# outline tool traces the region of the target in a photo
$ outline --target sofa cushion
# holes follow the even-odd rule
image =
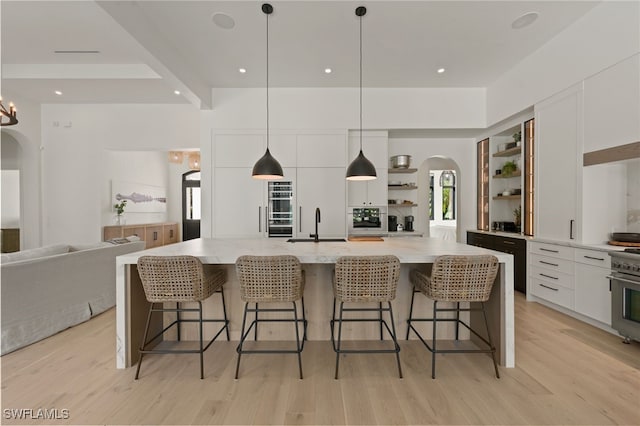
[[[57,245],[54,245],[31,249],[10,253],[5,253],[0,256],[0,263],[6,263],[33,259],[67,253],[70,251],[70,246],[65,244],[61,244]]]
[[[104,247],[112,246],[112,244],[108,242],[97,242],[99,243],[81,244],[76,244],[69,246],[69,252],[73,252],[94,249]]]

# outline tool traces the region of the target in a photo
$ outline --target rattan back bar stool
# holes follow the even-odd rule
[[[495,355],[496,350],[492,342],[484,303],[489,299],[498,270],[498,259],[492,255],[476,255],[472,256],[452,255],[444,255],[436,258],[433,264],[430,276],[417,269],[411,269],[410,274],[410,280],[413,285],[413,290],[406,338],[409,339],[410,331],[414,331],[418,337],[431,353],[432,359],[432,378],[435,379],[435,361],[437,353],[491,353],[496,376],[500,378]],[[456,322],[455,339],[459,339],[459,326],[463,325],[487,345],[488,349],[436,349],[437,323],[442,321],[451,322]],[[416,293],[421,293],[433,300],[433,309],[432,318],[413,318],[413,311],[414,298]],[[482,311],[487,333],[486,339],[460,319],[460,312],[470,312],[473,311]],[[425,340],[414,326],[413,322],[425,322],[432,322],[432,340],[431,345]],[[481,308],[460,308],[460,302],[480,302]],[[438,302],[455,302],[455,308],[438,308]],[[437,313],[455,312],[455,318],[439,318]]]
[[[236,261],[236,270],[240,285],[240,295],[245,304],[240,341],[237,347],[237,361],[235,378],[238,378],[241,354],[296,353],[298,357],[299,377],[303,379],[302,361],[301,355],[306,337],[307,324],[304,305],[304,296],[305,276],[298,258],[290,255],[268,256],[254,256],[247,255],[239,257]],[[253,327],[255,341],[258,337],[257,329],[260,322],[292,322],[295,328],[296,345],[295,349],[270,350],[264,349],[256,349],[250,350],[244,349],[244,344]],[[292,318],[258,317],[258,312],[269,312],[292,313]],[[259,304],[272,304],[290,302],[292,307],[272,307],[268,308],[260,307]],[[254,312],[254,319],[246,329],[247,313]],[[301,304],[302,316],[298,318],[298,300]],[[302,322],[303,331],[301,340],[299,326]],[[249,305],[254,304],[255,308]]]
[[[228,323],[223,290],[223,286],[227,279],[226,270],[212,265],[203,265],[198,258],[191,256],[143,256],[138,259],[137,267],[142,283],[146,298],[150,305],[144,333],[139,351],[139,358],[135,378],[138,379],[144,354],[193,353],[200,353],[200,378],[204,379],[204,369],[203,354],[224,330],[229,341]],[[190,350],[186,349],[155,349],[147,347],[176,324],[177,327],[177,341],[181,339],[180,327],[181,323],[194,323],[198,323],[199,337],[199,348]],[[223,318],[215,319],[203,319],[202,302],[215,293],[220,293],[222,301]],[[153,337],[148,338],[151,318],[154,312],[176,312],[176,319]],[[222,326],[213,337],[205,346],[203,342],[203,325],[206,322],[222,323]],[[184,312],[198,312],[198,318],[184,318],[180,316]],[[197,302],[197,308],[186,308],[181,304],[186,302]],[[165,303],[175,302],[175,308],[165,307]]]
[[[403,378],[399,355],[400,347],[397,341],[391,301],[395,299],[397,286],[399,278],[400,262],[396,256],[388,255],[382,256],[344,256],[337,259],[333,280],[334,297],[332,318],[330,322],[331,328],[331,336],[333,348],[336,354],[335,379],[338,379],[340,355],[344,353],[395,353],[397,362],[399,377]],[[389,349],[342,349],[342,328],[343,322],[380,322],[380,340],[383,340],[383,327],[387,330],[393,342],[393,347]],[[344,317],[344,312],[378,312],[378,318],[368,317],[362,318]],[[377,302],[378,307],[344,307],[345,303],[353,304]],[[388,312],[391,328],[383,317],[383,312]],[[336,305],[339,301],[339,315],[336,319]],[[337,342],[335,338],[335,328],[336,322],[338,326]],[[383,308],[383,302],[388,306]]]

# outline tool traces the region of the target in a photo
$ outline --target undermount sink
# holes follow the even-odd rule
[[[291,238],[286,241],[292,243],[301,242],[315,242],[315,239],[311,238]],[[342,238],[321,238],[317,241],[320,242],[346,242],[346,240]]]

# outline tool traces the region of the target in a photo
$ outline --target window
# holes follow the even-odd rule
[[[430,172],[429,183],[429,220],[437,224],[444,224],[449,221],[455,221],[457,216],[456,193],[456,175],[455,171],[449,170],[435,170]],[[439,184],[435,185],[436,180]]]
[[[430,220],[434,220],[434,201],[433,203],[434,197],[434,174],[430,173],[429,195],[429,218]]]

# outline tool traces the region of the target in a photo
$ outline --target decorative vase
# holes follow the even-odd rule
[[[126,220],[123,214],[119,214],[114,217],[114,224],[118,226],[127,224],[126,223]]]

